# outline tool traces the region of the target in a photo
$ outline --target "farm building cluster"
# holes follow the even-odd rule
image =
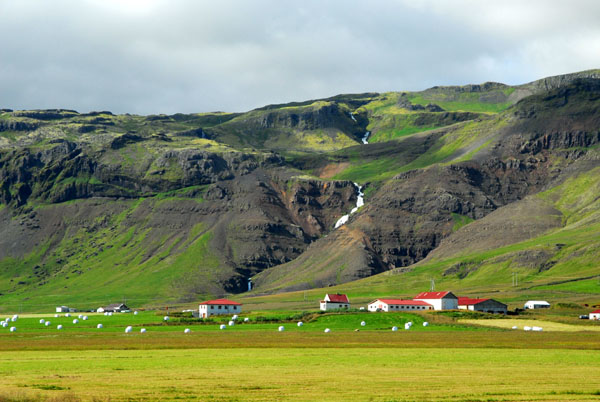
[[[461,309],[484,312],[507,314],[507,305],[493,299],[487,298],[480,298],[458,297],[448,290],[443,292],[422,292],[412,299],[399,299],[383,298],[374,300],[368,304],[367,310],[372,312],[409,311],[444,310],[450,310]],[[324,311],[344,309],[350,309],[350,302],[346,294],[326,294],[325,298],[320,303],[320,310]]]

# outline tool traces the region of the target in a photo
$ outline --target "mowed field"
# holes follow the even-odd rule
[[[294,322],[264,322],[258,316],[250,315],[252,322],[218,330],[218,322],[200,325],[172,318],[166,325],[156,313],[139,313],[109,317],[90,315],[88,320],[73,324],[74,317],[27,316],[10,323],[18,328],[11,334],[6,327],[0,330],[0,401],[151,400],[192,400],[205,401],[272,400],[439,401],[543,401],[600,399],[600,334],[582,327],[576,332],[553,331],[534,333],[473,326],[429,314],[384,313],[380,314],[356,313],[307,316],[307,322],[300,328]],[[39,319],[51,320],[51,327],[40,324]],[[404,322],[414,322],[411,330],[404,330]],[[133,333],[123,333],[126,325],[132,325]],[[390,331],[393,325],[400,327],[397,332]],[[190,328],[192,333],[184,334],[184,328]],[[432,324],[426,327],[421,324],[426,320]],[[105,328],[95,328],[100,321]],[[62,322],[63,330],[55,329]],[[286,331],[277,331],[282,324]]]

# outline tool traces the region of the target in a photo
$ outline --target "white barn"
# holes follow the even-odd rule
[[[416,300],[388,299],[376,299],[376,300],[368,304],[368,311],[373,312],[382,311],[386,312],[395,311],[417,311],[432,310],[433,306],[425,302]]]
[[[413,300],[419,300],[432,305],[434,310],[449,310],[458,309],[458,299],[453,293],[449,291],[443,292],[423,292],[417,295]]]
[[[494,313],[507,314],[507,305],[492,299],[481,298],[475,299],[467,297],[458,297],[458,309],[463,309],[473,311],[477,311],[490,313]]]
[[[326,294],[324,300],[320,301],[320,310],[323,311],[333,310],[340,309],[350,309],[350,303],[348,297],[344,294]]]
[[[199,304],[199,318],[207,318],[213,315],[220,315],[239,314],[241,311],[242,304],[237,302],[226,299],[218,299],[214,300],[210,300]]]
[[[531,301],[527,301],[524,306],[525,309],[530,309],[549,308],[550,304],[546,301],[538,301],[535,300]]]
[[[593,311],[589,314],[589,319],[592,320],[600,320],[600,309]]]

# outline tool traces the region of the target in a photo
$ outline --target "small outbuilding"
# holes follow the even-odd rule
[[[56,307],[56,312],[59,313],[66,312],[70,312],[68,306],[58,306],[60,307]]]
[[[382,311],[386,312],[395,311],[416,311],[433,310],[433,306],[425,302],[417,300],[387,299],[376,299],[376,300],[368,304],[368,311],[373,312]]]
[[[213,315],[220,315],[239,314],[241,311],[242,304],[237,302],[226,299],[217,299],[203,302],[199,304],[199,318],[207,318]]]
[[[550,304],[546,301],[539,301],[533,300],[535,301],[529,301],[524,304],[524,309],[532,309],[549,308]]]
[[[442,292],[423,292],[417,295],[413,300],[419,300],[431,305],[432,305],[434,310],[451,310],[458,309],[458,299],[452,292],[448,291]]]
[[[467,310],[483,312],[494,313],[507,314],[507,305],[492,299],[480,298],[458,297],[458,308]]]
[[[592,320],[600,320],[600,309],[593,311],[589,314],[589,319]]]
[[[103,308],[101,307],[97,309],[97,312],[128,312],[130,311],[129,307],[122,303],[115,303],[107,306]]]
[[[350,309],[350,303],[347,295],[343,294],[326,294],[324,300],[320,301],[320,310],[323,311],[342,309]]]

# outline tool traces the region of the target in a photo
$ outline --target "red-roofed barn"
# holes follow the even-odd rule
[[[242,304],[237,302],[226,299],[217,299],[215,300],[211,300],[200,303],[199,308],[199,314],[200,318],[207,318],[213,315],[220,315],[237,314],[241,312],[241,308]]]
[[[392,311],[417,311],[432,310],[433,306],[425,302],[421,301],[413,300],[391,299],[376,299],[376,300],[368,304],[368,311],[374,312],[381,311],[389,312]]]
[[[589,314],[589,319],[592,320],[600,320],[600,309],[593,311]]]
[[[326,294],[324,299],[320,303],[320,310],[325,311],[339,309],[347,309],[351,306],[347,296],[344,294]]]
[[[423,292],[417,295],[413,300],[418,300],[423,301],[433,306],[434,310],[452,310],[458,308],[458,299],[452,292],[447,291],[443,292]]]
[[[492,299],[484,298],[480,298],[458,297],[458,308],[467,310],[485,312],[492,313],[496,313],[507,314],[507,305]]]

